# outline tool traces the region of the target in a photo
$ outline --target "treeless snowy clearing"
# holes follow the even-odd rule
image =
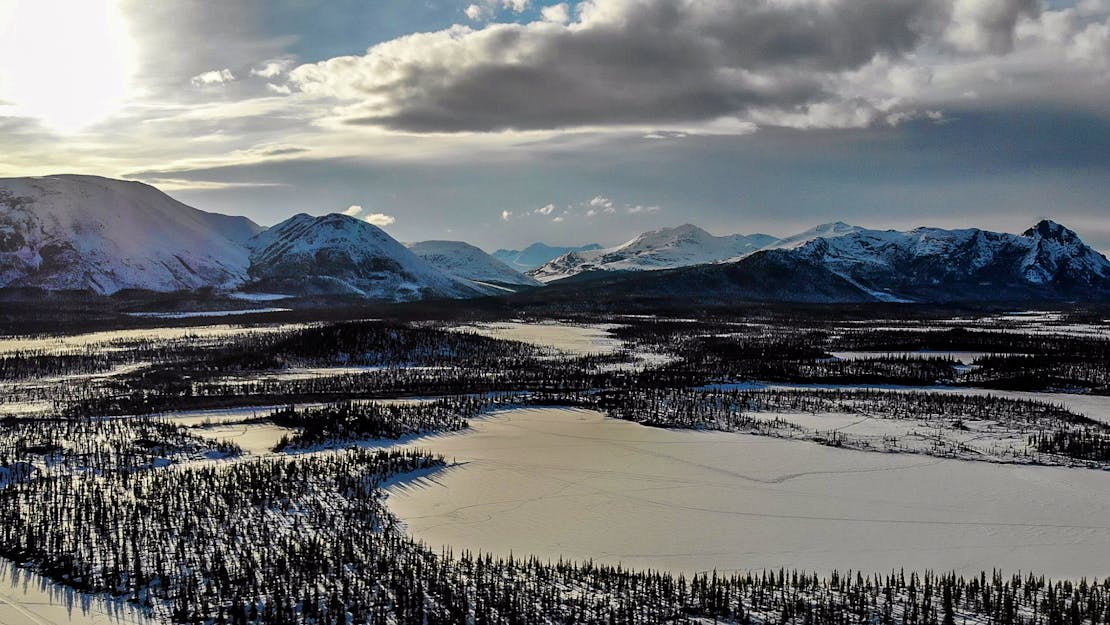
[[[191,433],[211,440],[234,443],[249,454],[260,455],[270,453],[280,440],[285,436],[293,436],[297,430],[278,426],[268,423],[241,423],[192,428]]]
[[[434,546],[581,560],[592,558],[634,567],[685,571],[793,568],[812,570],[954,570],[971,574],[996,566],[1008,571],[1034,571],[1056,577],[1103,576],[1110,573],[1110,483],[1102,471],[997,465],[900,454],[855,452],[807,443],[737,434],[656,429],[606,418],[593,411],[547,408],[507,410],[473,423],[471,432],[420,439],[416,445],[457,461],[453,468],[392,487],[389,505],[414,535]]]

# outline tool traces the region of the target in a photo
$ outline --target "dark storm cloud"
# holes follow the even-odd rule
[[[1072,227],[1097,248],[1110,251],[1106,202],[1110,181],[1110,119],[1055,110],[1012,110],[1000,112],[954,110],[949,122],[939,125],[924,121],[860,130],[819,130],[769,129],[747,136],[692,136],[667,142],[626,135],[588,149],[544,150],[533,159],[498,160],[480,151],[468,158],[434,163],[355,158],[281,161],[238,166],[135,173],[128,177],[186,179],[223,183],[173,192],[174,196],[201,209],[246,214],[262,224],[272,224],[296,212],[320,213],[341,210],[352,204],[399,217],[390,234],[405,240],[461,239],[488,249],[523,246],[538,239],[560,244],[619,243],[642,231],[692,222],[718,234],[764,231],[784,236],[824,222],[842,220],[868,227],[905,229],[919,226],[982,227],[1019,232],[1046,216]],[[597,197],[613,198],[622,212],[585,217],[583,209],[559,224],[541,216],[502,221],[502,210],[518,215],[552,203],[561,210]],[[631,215],[623,206],[662,206],[662,211]],[[431,142],[437,138],[417,137],[412,140]]]
[[[881,107],[840,89],[838,78],[878,58],[899,59],[925,44],[969,51],[1006,52],[1012,45],[1014,26],[1020,14],[1035,14],[1036,0],[768,0],[752,1],[601,0],[580,5],[580,20],[569,25],[535,22],[528,24],[495,24],[478,31],[461,28],[410,36],[372,47],[365,56],[337,58],[293,70],[293,80],[307,92],[334,96],[354,104],[346,112],[346,123],[420,132],[441,132],[549,129],[594,125],[663,124],[710,120],[755,109],[792,112],[812,103]]]

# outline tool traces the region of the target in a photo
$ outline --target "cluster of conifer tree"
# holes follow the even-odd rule
[[[704,623],[713,619],[731,623],[843,624],[858,623],[952,624],[967,621],[1012,625],[1099,625],[1110,621],[1110,582],[1049,582],[1040,577],[926,575],[896,573],[880,576],[835,573],[825,578],[795,571],[681,576],[591,563],[542,562],[534,558],[498,558],[485,554],[436,554],[406,536],[384,506],[380,488],[394,475],[440,467],[443,460],[416,452],[354,450],[305,456],[281,457],[128,472],[59,474],[0,488],[0,554],[82,590],[114,593],[177,623],[248,624],[420,623],[485,624],[542,623]]]
[[[234,444],[211,441],[192,434],[185,428],[156,419],[146,418],[113,419],[91,418],[52,418],[14,418],[0,419],[0,470],[19,466],[22,473],[74,473],[82,471],[101,473],[127,472],[183,460],[213,457],[231,457],[241,452]]]
[[[84,353],[55,355],[36,351],[18,352],[0,356],[0,380],[20,380],[104,372],[110,369],[115,359],[110,354],[100,351]]]
[[[807,319],[809,325],[787,326],[763,311],[753,316],[702,321],[629,318],[613,332],[636,348],[666,355],[670,361],[652,366],[633,366],[627,354],[587,357],[554,357],[535,347],[427,324],[365,321],[238,334],[221,342],[203,341],[165,353],[136,343],[127,343],[154,364],[126,375],[94,383],[58,384],[56,389],[27,385],[13,389],[8,400],[55,399],[72,415],[141,414],[183,409],[300,401],[319,401],[411,395],[450,395],[475,392],[557,391],[617,388],[680,388],[718,382],[750,380],[834,384],[960,385],[1033,390],[1068,388],[1104,392],[1110,375],[1107,341],[1088,337],[1059,337],[1014,331],[998,332],[958,328],[894,329],[831,326],[829,320]],[[981,359],[969,369],[946,357],[910,354],[839,360],[829,354],[839,350],[899,350],[977,350],[998,355]],[[308,380],[259,379],[257,373],[292,367],[362,365],[384,368],[362,374],[339,374]]]
[[[1088,427],[1076,430],[1059,430],[1048,432],[1040,432],[1030,437],[1030,445],[1042,453],[1049,453],[1098,462],[1110,462],[1110,435],[1105,428],[1093,427]]]
[[[490,401],[483,397],[453,397],[412,403],[380,402],[345,402],[325,406],[298,409],[291,405],[262,418],[282,427],[297,428],[298,434],[284,437],[275,448],[275,452],[370,439],[397,439],[406,436],[437,432],[462,430],[468,426],[468,420],[490,405]]]
[[[1102,424],[1049,402],[1027,399],[1012,399],[983,394],[943,393],[916,391],[892,391],[868,389],[822,389],[818,388],[732,389],[726,387],[718,389],[643,389],[635,391],[600,392],[590,395],[596,404],[614,416],[631,420],[647,419],[686,424],[690,427],[714,429],[714,423],[729,423],[730,415],[761,412],[855,413],[888,419],[914,419],[939,417],[951,420],[988,420],[1033,430],[1051,430],[1068,426],[1106,427]]]

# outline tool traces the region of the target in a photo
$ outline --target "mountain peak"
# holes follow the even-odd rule
[[[652,246],[671,244],[685,240],[707,240],[715,237],[700,227],[690,224],[684,224],[679,226],[654,230],[642,233],[618,249],[647,245]]]
[[[410,250],[438,269],[461,279],[481,284],[510,285],[521,287],[539,286],[540,283],[524,275],[473,245],[459,241],[430,240],[422,242],[407,244]]]
[[[812,231],[820,235],[836,235],[848,233],[860,230],[860,228],[842,221],[828,223],[819,225]]]
[[[353,217],[337,213],[315,216],[302,213],[294,216],[257,235],[252,242],[249,275],[262,288],[284,293],[357,295],[366,298],[402,301],[432,296],[463,297],[484,294],[483,290],[435,267],[395,240],[377,226]]]
[[[600,244],[592,243],[584,246],[562,247],[553,246],[540,242],[531,244],[522,250],[501,249],[494,252],[493,257],[514,269],[521,272],[533,270],[558,257],[573,251],[585,251],[601,249]]]
[[[85,290],[106,294],[133,288],[157,291],[170,291],[211,286],[231,287],[243,282],[247,276],[248,256],[241,244],[261,228],[246,218],[209,213],[184,205],[145,183],[76,174],[66,174],[40,177],[0,179],[0,286]]]
[[[582,273],[609,271],[639,271],[665,269],[722,262],[747,255],[778,240],[766,235],[732,235],[718,237],[693,224],[684,224],[679,226],[644,232],[626,243],[612,248],[566,253],[528,274],[544,282],[554,281]]]
[[[1078,235],[1073,231],[1051,220],[1046,219],[1040,221],[1034,226],[1023,233],[1023,236],[1032,238],[1036,237],[1057,242],[1068,245],[1081,242]]]

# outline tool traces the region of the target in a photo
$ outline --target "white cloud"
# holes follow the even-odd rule
[[[540,10],[543,21],[561,24],[565,24],[569,22],[571,18],[569,5],[565,2],[558,4],[544,7]]]
[[[363,207],[359,205],[352,205],[342,212],[344,213],[342,214],[352,217],[358,216],[363,211]]]
[[[236,80],[235,76],[230,69],[225,68],[218,70],[211,70],[197,75],[191,78],[191,83],[195,86],[206,86],[226,84]]]
[[[520,14],[529,8],[531,0],[482,0],[482,2],[468,5],[464,10],[464,13],[470,21],[480,22],[492,20],[497,14],[498,9],[508,10],[516,14]]]
[[[746,135],[758,125],[804,128],[849,128],[899,123],[967,102],[962,94],[974,90],[987,105],[1038,101],[1104,111],[1110,98],[1105,84],[1107,31],[1106,0],[1086,0],[1072,8],[1031,0],[767,0],[762,2],[643,0],[585,0],[572,7],[558,4],[541,8],[542,19],[526,23],[494,23],[478,29],[456,26],[443,31],[417,34],[375,45],[364,54],[295,68],[290,80],[308,94],[335,97],[341,104],[334,110],[337,122],[420,133],[470,133],[541,130],[645,128],[650,137],[666,137],[668,131]],[[512,0],[483,0],[467,8],[483,20],[496,18],[498,9],[514,11],[526,4]]]
[[[464,10],[464,14],[472,21],[482,21],[490,19],[493,17],[493,11],[490,7],[473,4],[469,4]]]
[[[636,205],[627,207],[627,214],[636,214],[651,213],[658,212],[662,210],[660,206],[653,206]]]
[[[560,223],[564,221],[565,221],[565,216],[558,216],[552,219],[552,221],[556,223]]]
[[[294,62],[292,58],[282,58],[267,60],[261,66],[252,68],[250,71],[251,75],[271,79],[276,78],[284,74],[293,66]]]
[[[163,191],[208,191],[232,189],[279,187],[288,186],[282,183],[260,182],[228,182],[167,178],[144,178],[142,182],[154,186]]]
[[[1082,63],[1096,64],[1102,67],[1110,67],[1110,17],[1106,22],[1091,24],[1075,36],[1067,54],[1069,59]]]
[[[596,208],[609,208],[613,206],[613,202],[609,198],[602,196],[596,196],[589,201],[589,206]]]
[[[507,210],[503,210],[501,213],[501,220],[504,221],[508,221],[513,215],[513,211]]]
[[[1035,0],[954,0],[951,9],[950,22],[944,33],[944,40],[961,52],[978,53],[1006,53],[1012,49],[1014,41],[1014,30],[1019,18],[1034,16],[1038,13],[1039,3]]]
[[[373,225],[381,227],[392,225],[397,220],[393,216],[380,213],[373,213],[364,217],[365,221]]]
[[[552,214],[557,207],[553,204],[549,204],[534,210],[534,213],[537,214],[546,216]]]

